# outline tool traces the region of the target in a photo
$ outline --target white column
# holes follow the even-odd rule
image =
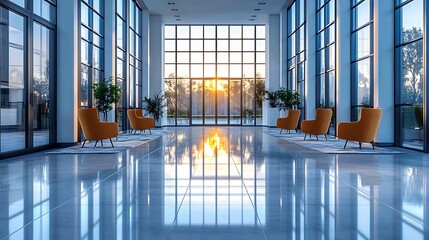
[[[59,17],[57,20],[57,62],[57,100],[56,104],[57,126],[57,143],[73,143],[78,141],[78,124],[77,113],[79,97],[79,84],[80,75],[79,56],[80,50],[79,46],[80,36],[79,37],[80,21],[78,11],[79,0],[69,0],[65,1],[57,1],[57,13]]]
[[[105,34],[104,39],[105,46],[104,51],[104,72],[105,78],[115,77],[116,75],[116,34]],[[115,20],[116,16],[115,5],[115,1],[105,1],[104,4],[105,15],[104,22],[104,33],[116,33],[116,25]],[[115,105],[113,110],[108,112],[108,121],[115,121]]]
[[[163,24],[161,15],[150,15],[149,20],[150,29],[149,34],[150,57],[149,68],[150,73],[149,76],[149,84],[148,93],[149,97],[153,97],[154,94],[159,92],[164,89],[164,85],[163,56],[164,49],[163,51]],[[165,115],[162,119],[162,124],[166,124],[166,118]],[[157,123],[158,127],[161,123]]]
[[[310,4],[307,1],[306,17],[307,15],[306,24],[307,33],[306,46],[306,55],[307,63],[306,61],[305,82],[305,99],[303,99],[305,102],[305,119],[315,119],[316,101],[316,4]]]
[[[280,44],[281,38],[280,34],[281,30],[280,25],[280,14],[270,14],[268,20],[266,31],[266,57],[267,55],[266,64],[266,89],[273,90],[277,90],[280,86],[280,75],[281,71],[280,58]],[[269,108],[268,103],[264,100],[263,111],[263,120],[263,125],[270,127],[276,126],[276,121],[279,115],[279,113],[277,109],[274,110]]]
[[[394,69],[394,1],[374,0],[374,107],[378,107],[382,108],[382,118],[379,127],[378,135],[375,142],[392,144],[394,140]]]
[[[351,90],[351,1],[338,0],[336,1],[337,7],[336,28],[337,32],[336,37],[336,82],[337,94],[336,99],[337,105],[336,112],[337,126],[339,122],[350,121],[351,111],[351,98],[350,94]]]
[[[280,76],[280,87],[287,87],[287,68],[288,70],[287,61],[287,49],[288,51],[287,40],[288,35],[287,32],[287,25],[288,21],[287,14],[287,8],[283,7],[280,12],[280,60],[281,64],[280,65],[281,69]]]
[[[143,10],[142,13],[142,75],[143,73],[142,79],[142,83],[143,87],[142,92],[142,98],[150,96],[149,95],[149,87],[150,71],[149,67],[150,57],[150,53],[149,48],[150,50],[149,42],[150,44],[149,36],[150,36],[149,32],[150,28],[150,20],[149,15],[150,15],[148,10]]]

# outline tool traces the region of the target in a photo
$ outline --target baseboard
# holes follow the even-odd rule
[[[374,145],[380,147],[394,147],[394,143],[384,142],[375,142]]]

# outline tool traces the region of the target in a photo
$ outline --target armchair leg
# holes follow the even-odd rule
[[[344,149],[345,149],[348,142],[348,141],[347,139],[343,148]]]
[[[151,131],[151,129],[148,129],[150,133],[151,134],[152,134]]]
[[[371,141],[372,146],[373,150],[375,150],[374,143],[374,141]]]
[[[307,133],[306,135],[305,133],[304,140],[306,140]]]
[[[112,148],[114,148],[114,146],[111,138],[109,139],[111,144]]]
[[[361,150],[361,142],[359,142],[359,147]]]
[[[97,146],[98,140],[96,140],[96,142],[94,146],[95,148]]]
[[[83,148],[87,140],[85,139],[82,146],[80,147]]]
[[[326,140],[329,140],[327,138],[327,134],[324,135]]]
[[[319,140],[318,137],[318,135],[316,135],[317,142]]]
[[[101,142],[101,146],[104,147],[103,142],[104,141],[100,140]]]
[[[134,136],[136,134],[137,130],[134,130]]]
[[[280,131],[280,135],[282,132],[282,128]]]
[[[290,133],[290,130],[288,130],[288,133]]]

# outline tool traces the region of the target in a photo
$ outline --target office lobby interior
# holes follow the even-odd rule
[[[429,2],[424,0],[79,0],[0,0],[0,239],[189,239],[299,240],[304,239],[429,239]],[[97,112],[100,100],[97,87],[108,82],[119,91],[118,99],[105,114],[101,110],[94,121],[114,124],[115,137],[90,138],[82,118],[83,110]],[[143,109],[144,118],[155,118],[146,107],[157,94],[162,97],[162,112],[151,127],[136,129],[129,111]],[[300,98],[291,105],[271,104],[269,95],[276,92],[287,92]],[[323,132],[313,133],[304,126],[312,120],[321,118],[322,110],[329,113]],[[369,112],[377,112],[379,118],[345,134],[345,128],[365,118]],[[297,111],[295,127],[280,127],[279,120],[291,117]],[[368,130],[374,132],[370,139],[356,138]]]

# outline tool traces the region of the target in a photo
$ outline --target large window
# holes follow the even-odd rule
[[[316,84],[317,88],[316,95],[316,106],[319,108],[330,108],[334,110],[334,112],[330,129],[330,134],[334,134],[336,122],[335,120],[336,110],[336,76],[335,72],[336,60],[336,48],[335,44],[336,32],[336,26],[335,22],[336,14],[336,0],[316,0],[316,16],[317,20],[316,29],[316,58],[317,62],[316,67]]]
[[[400,145],[413,148],[423,149],[423,119],[424,73],[423,69],[424,63],[423,40],[424,27],[424,11],[424,0],[402,1],[396,1],[395,20],[395,67],[396,71],[395,92],[395,108],[397,119],[397,126],[401,126],[397,131],[396,142]]]
[[[116,51],[116,83],[122,90],[122,96],[116,108],[116,119],[122,131],[127,129],[127,124],[126,114],[124,114],[128,108],[136,108],[141,107],[142,85],[142,50],[141,52],[142,40],[141,24],[142,18],[142,9],[135,0],[116,0]]]
[[[0,94],[0,145],[1,159],[8,155],[4,154],[47,145],[55,142],[55,118],[50,116],[55,115],[53,107],[55,88],[55,20],[56,1],[46,0],[35,0],[31,5],[24,1],[6,1],[0,0],[0,16],[2,20],[0,34],[2,41],[0,48],[0,54],[3,58],[0,62],[1,89]]]
[[[305,79],[306,63],[305,65],[306,57],[306,41],[305,13],[306,5],[305,0],[296,0],[288,10],[287,14],[288,16],[288,36],[287,40],[288,44],[288,88],[299,92],[300,96],[302,100],[300,106],[297,107],[303,112],[305,111],[304,98],[305,100]],[[303,118],[305,114],[301,114],[301,118]]]
[[[165,52],[164,59],[165,90],[167,97],[167,120],[169,125],[199,125],[204,124],[258,125],[262,124],[262,102],[264,97],[265,81],[265,26],[256,25],[166,25],[164,31],[165,40],[164,45]]]
[[[373,13],[372,0],[353,0],[352,5],[352,30],[351,34],[352,40],[352,52],[351,56],[352,70],[352,89],[351,102],[352,120],[358,120],[360,113],[360,109],[363,107],[373,107]]]
[[[104,10],[103,1],[97,0],[81,0],[80,11],[81,9],[81,74],[80,103],[81,107],[92,107],[93,103],[92,84],[97,83],[104,78]]]

